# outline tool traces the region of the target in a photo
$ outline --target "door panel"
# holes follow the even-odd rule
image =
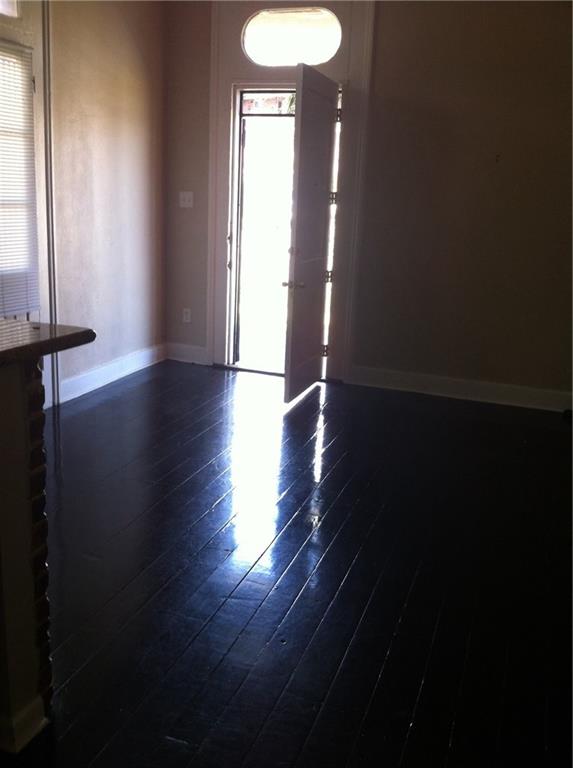
[[[332,173],[332,160],[338,91],[338,85],[307,65],[298,65],[297,73],[292,234],[288,289],[289,294],[286,345],[285,376],[285,402],[289,402],[321,378],[323,320],[328,239],[329,197]]]

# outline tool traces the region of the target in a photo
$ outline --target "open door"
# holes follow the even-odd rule
[[[289,274],[289,282],[284,284],[289,293],[287,323],[285,369],[285,402],[289,402],[321,378],[323,318],[325,294],[325,278],[327,258],[329,213],[334,139],[338,93],[338,85],[307,65],[297,66],[292,229]]]

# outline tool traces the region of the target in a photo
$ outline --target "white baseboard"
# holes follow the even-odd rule
[[[208,349],[204,347],[179,343],[166,343],[166,357],[175,361],[194,363],[204,365],[211,365],[213,361]]]
[[[483,381],[457,379],[432,375],[361,366],[352,366],[346,381],[352,384],[361,385],[427,394],[458,399],[556,411],[571,409],[572,396],[570,392],[544,389]]]
[[[64,379],[60,383],[60,402],[65,402],[80,396],[151,365],[165,359],[165,345],[162,344],[138,350],[104,364],[78,375]]]
[[[345,382],[352,384],[419,393],[466,400],[556,411],[571,409],[572,397],[571,392],[543,389],[483,381],[469,380],[362,366],[352,366]],[[168,343],[138,350],[78,375],[62,380],[60,384],[60,402],[66,402],[167,358],[178,361],[206,365],[213,364],[208,348],[178,343]]]

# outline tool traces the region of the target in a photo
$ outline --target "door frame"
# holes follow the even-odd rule
[[[231,212],[232,155],[235,135],[235,102],[237,90],[247,88],[292,88],[296,80],[296,67],[275,68],[258,66],[249,61],[241,48],[240,34],[243,26],[255,13],[266,8],[304,6],[306,2],[281,2],[213,3],[211,25],[209,186],[207,297],[207,351],[209,363],[226,364],[228,339],[229,243]],[[346,380],[352,357],[352,331],[351,324],[356,258],[360,237],[360,211],[369,88],[373,42],[374,2],[325,2],[318,4],[333,11],[340,20],[343,28],[343,44],[331,61],[315,68],[342,85],[343,93],[339,175],[339,200],[334,257],[328,367],[328,378]]]

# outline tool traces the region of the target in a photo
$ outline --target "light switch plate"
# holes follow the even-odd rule
[[[179,208],[192,208],[194,201],[193,191],[179,191]]]

